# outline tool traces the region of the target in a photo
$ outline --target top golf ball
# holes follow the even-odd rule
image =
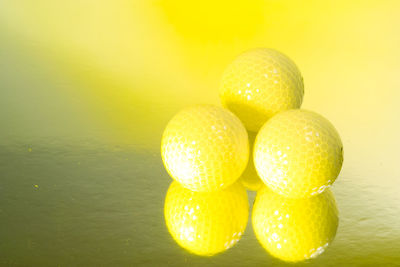
[[[274,115],[285,110],[299,108],[302,103],[304,91],[303,79],[299,70],[293,61],[283,54],[275,50],[263,48],[259,48],[245,52],[236,58],[226,69],[223,76],[220,87],[220,97],[223,105],[237,115],[244,124],[247,130],[257,132],[266,121]]]

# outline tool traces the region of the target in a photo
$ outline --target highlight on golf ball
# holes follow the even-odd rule
[[[226,69],[223,75],[220,86],[220,98],[223,105],[237,115],[244,124],[247,130],[257,132],[266,121],[274,115],[282,111],[290,109],[300,108],[303,99],[304,91],[303,79],[299,70],[295,63],[287,56],[273,49],[261,48],[257,48],[246,52],[238,56]]]
[[[222,189],[234,183],[240,176],[246,167],[249,157],[248,133],[241,122],[233,113],[226,109],[219,107],[208,105],[199,105],[184,109],[174,116],[168,124],[163,134],[161,145],[161,152],[163,161],[166,168],[171,177],[190,190],[199,191],[213,191]]]
[[[262,185],[264,185],[262,181],[259,177],[255,169],[252,154],[254,143],[256,137],[256,133],[250,132],[248,132],[249,140],[250,151],[250,155],[248,163],[246,168],[243,173],[239,179],[239,180],[245,187],[247,189],[251,191],[256,191],[261,188]]]
[[[194,254],[205,256],[211,256],[227,250],[236,244],[241,238],[245,230],[248,221],[249,209],[247,194],[245,188],[240,183],[236,183],[220,191],[208,192],[194,192],[183,187],[175,181],[169,187],[165,201],[164,212],[166,224],[170,234],[179,245]]]
[[[275,257],[287,262],[297,262],[316,257],[325,251],[325,250],[332,242],[336,234],[339,220],[336,202],[333,194],[329,189],[320,194],[310,198],[300,199],[293,199],[287,198],[275,193],[264,185],[257,193],[252,213],[252,225],[257,238],[266,251]]]
[[[299,198],[310,197],[316,194],[322,193],[325,189],[333,184],[340,172],[343,161],[343,147],[341,139],[338,133],[332,124],[326,119],[317,113],[310,111],[298,109],[281,112],[269,120],[262,128],[257,135],[254,147],[254,161],[257,172],[264,183],[274,191],[287,197],[294,198]]]

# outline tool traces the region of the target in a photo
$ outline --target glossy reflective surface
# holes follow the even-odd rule
[[[289,55],[297,64],[304,78],[305,93],[302,107],[316,111],[330,120],[342,137],[345,153],[342,171],[332,187],[340,214],[340,220],[335,239],[321,256],[299,265],[325,266],[398,266],[400,261],[400,200],[399,189],[400,127],[399,114],[400,24],[398,18],[400,7],[398,1],[336,2],[314,1],[256,1],[251,5],[245,2],[227,8],[228,2],[204,1],[195,6],[176,2],[112,1],[17,1],[4,0],[0,4],[0,266],[184,266],[286,266],[284,262],[270,256],[257,241],[250,222],[239,242],[229,250],[213,257],[202,257],[191,254],[177,245],[167,230],[164,218],[164,199],[171,181],[162,164],[160,153],[161,134],[170,118],[185,106],[201,103],[219,104],[218,87],[224,68],[241,52],[254,47],[273,47]],[[249,191],[250,216],[255,194]],[[237,16],[243,12],[243,23],[238,23]]]

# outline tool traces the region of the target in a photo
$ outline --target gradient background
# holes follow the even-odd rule
[[[299,66],[305,80],[305,95],[302,108],[314,110],[328,118],[338,129],[344,143],[345,161],[341,174],[333,187],[341,214],[338,233],[334,242],[325,253],[307,265],[386,266],[400,266],[400,172],[399,168],[400,152],[400,1],[224,1],[100,1],[0,0],[0,265],[5,266],[39,266],[184,265],[279,265],[283,263],[270,257],[256,241],[250,223],[243,239],[228,252],[209,259],[193,256],[178,247],[167,232],[162,214],[164,197],[170,181],[160,159],[159,147],[162,131],[169,119],[181,108],[196,103],[218,103],[218,84],[224,68],[242,51],[256,47],[272,47],[290,56]]]

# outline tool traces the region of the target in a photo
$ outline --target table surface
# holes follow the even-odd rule
[[[323,266],[400,266],[400,172],[398,166],[400,158],[400,74],[400,21],[398,17],[400,5],[397,1],[346,2],[294,1],[255,1],[249,4],[205,1],[197,6],[177,1],[110,1],[106,3],[95,1],[69,1],[62,3],[46,0],[35,2],[6,0],[0,3],[0,196],[0,266],[204,266],[283,266],[287,264],[272,257],[259,244],[249,222],[241,240],[230,250],[212,257],[202,257],[191,254],[177,245],[166,228],[163,211],[165,195],[172,180],[164,169],[160,154],[160,141],[163,129],[170,118],[183,107],[198,103],[219,104],[218,83],[225,66],[237,55],[247,49],[260,46],[273,47],[289,55],[299,66],[305,81],[305,95],[302,107],[323,114],[336,126],[343,140],[345,160],[341,173],[332,188],[339,208],[339,226],[334,241],[321,256],[298,265]],[[257,193],[248,191],[250,208]]]

